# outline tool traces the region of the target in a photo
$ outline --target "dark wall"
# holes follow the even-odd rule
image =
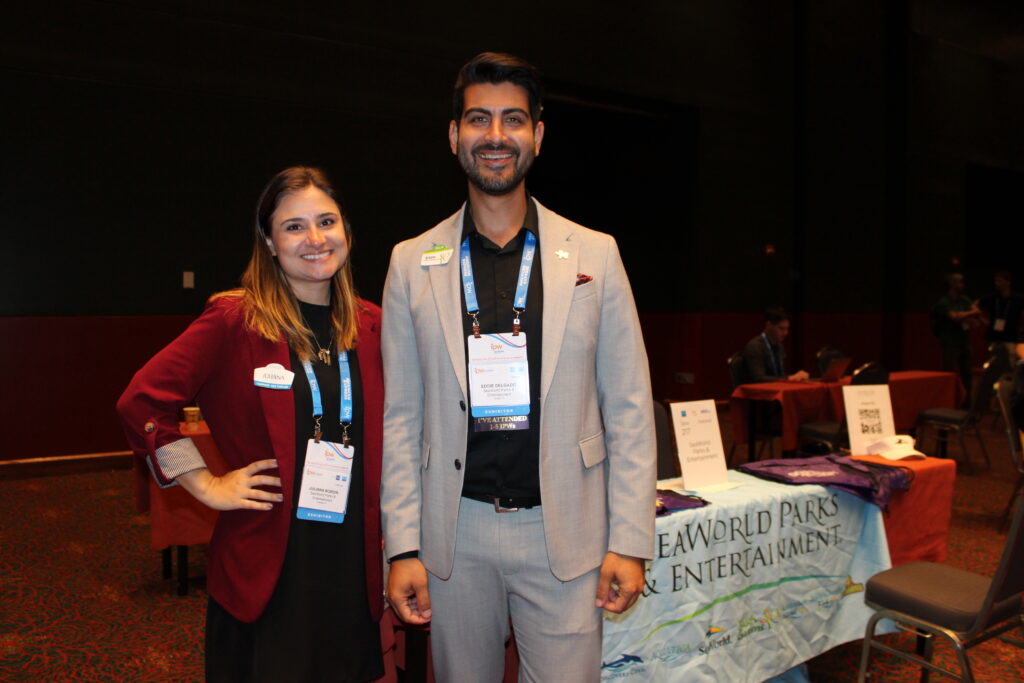
[[[734,228],[775,230],[784,239],[789,176],[786,140],[772,134],[789,113],[788,13],[749,8],[743,3],[658,4],[646,12],[622,12],[617,3],[562,4],[528,3],[516,9],[532,19],[520,23],[496,10],[491,21],[475,13],[347,7],[335,2],[267,3],[229,8],[221,3],[58,2],[16,13],[5,25],[0,86],[18,106],[3,108],[0,121],[6,158],[0,183],[19,192],[6,217],[13,224],[39,223],[54,237],[43,279],[31,259],[18,259],[0,274],[0,315],[167,314],[195,312],[209,293],[234,285],[248,256],[252,206],[263,181],[286,164],[321,164],[337,179],[356,227],[356,283],[367,298],[378,300],[391,244],[431,226],[459,206],[464,184],[444,139],[456,67],[481,48],[514,50],[541,65],[549,81],[548,142],[530,186],[550,207],[619,237],[645,306],[656,311],[728,306],[729,292],[714,282],[705,287],[698,273],[700,241],[694,226],[705,223],[712,248],[735,243]],[[677,269],[687,278],[664,290],[658,274]],[[196,291],[181,289],[181,272],[196,272]],[[671,250],[644,247],[651,235],[677,246]],[[755,210],[763,216],[756,224],[745,218]],[[698,182],[708,201],[697,200]]]

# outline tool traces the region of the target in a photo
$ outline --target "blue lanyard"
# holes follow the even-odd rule
[[[527,300],[528,288],[536,251],[537,237],[527,229],[513,306],[516,317],[514,321],[514,333],[518,334],[519,316],[525,309]],[[477,318],[479,311],[470,252],[469,235],[462,242],[460,253],[461,271],[466,303],[467,313],[474,318],[474,334],[478,335],[479,324]]]
[[[776,377],[783,375],[783,371],[779,368],[779,364],[775,354],[774,350],[765,333],[762,333],[762,337],[769,352],[772,363],[773,371]]]
[[[343,444],[348,446],[348,428],[351,423],[353,415],[353,402],[351,370],[348,359],[347,351],[339,350],[338,355],[341,390],[341,394],[339,422],[343,428]],[[323,414],[323,408],[320,389],[311,364],[308,360],[303,360],[302,364],[310,388],[313,406],[313,416],[315,420],[315,441],[319,442],[321,434],[320,425],[320,420]]]

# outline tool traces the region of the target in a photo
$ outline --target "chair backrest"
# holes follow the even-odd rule
[[[728,368],[733,389],[747,382],[747,374],[745,360],[742,352],[736,352],[727,360]]]
[[[824,346],[816,353],[816,358],[819,370],[819,374],[824,374],[828,369],[833,360],[841,358],[846,358],[847,354],[838,349],[828,346]]]
[[[1016,424],[1011,406],[1013,398],[1014,386],[1012,375],[1004,374],[996,383],[995,390],[998,403],[1006,428],[1012,462],[1019,473],[1024,474],[1024,462],[1022,458],[1020,436],[1020,425]]]
[[[852,373],[851,384],[858,385],[889,384],[889,372],[882,364],[876,361],[871,361],[859,367]]]
[[[1024,495],[1017,503],[1004,550],[984,604],[979,622],[970,630],[975,631],[987,626],[988,616],[993,606],[1016,596],[1018,608],[1024,588]]]
[[[995,389],[995,385],[999,377],[1010,371],[1004,358],[999,355],[994,355],[984,364],[977,385],[972,393],[969,412],[973,418],[977,418],[991,403]]]
[[[663,402],[654,399],[654,418],[657,453],[657,479],[663,479],[681,476],[680,466],[674,445],[674,437],[669,409]]]

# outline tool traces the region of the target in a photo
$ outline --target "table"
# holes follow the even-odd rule
[[[896,464],[908,467],[914,472],[914,479],[909,489],[894,491],[889,504],[889,510],[883,516],[892,565],[896,566],[913,561],[925,561],[940,562],[946,559],[956,471],[956,462],[950,459],[928,457],[920,460],[906,460],[895,462],[879,456],[855,456],[855,459],[889,465]]]
[[[732,417],[733,439],[735,443],[748,443],[749,423],[751,413],[749,401],[776,401],[781,405],[782,421],[782,450],[796,450],[798,443],[798,430],[801,423],[821,421],[843,422],[844,410],[841,387],[851,382],[849,377],[835,383],[785,381],[739,385],[730,397],[730,413]],[[918,414],[925,409],[933,407],[957,407],[962,404],[965,393],[957,375],[950,372],[922,371],[900,371],[890,373],[889,385],[896,429],[900,432],[908,432],[914,428]]]
[[[847,493],[813,485],[787,486],[730,470],[729,481],[743,483],[739,488],[705,495],[712,505],[656,519],[656,555],[647,574],[644,595],[627,614],[605,617],[601,680],[759,682],[781,673],[834,646],[861,637],[872,610],[863,604],[863,585],[870,576],[891,566],[881,511],[877,507]]]

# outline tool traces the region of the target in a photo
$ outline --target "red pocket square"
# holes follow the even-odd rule
[[[577,277],[576,281],[575,286],[579,286],[587,283],[592,281],[593,277],[589,275],[581,273],[577,273]]]

